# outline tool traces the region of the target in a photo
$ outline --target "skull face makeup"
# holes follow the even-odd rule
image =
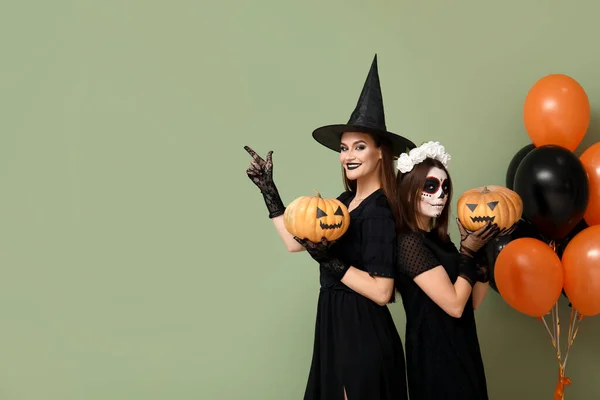
[[[448,199],[449,190],[447,174],[441,168],[434,167],[429,170],[423,187],[420,204],[420,213],[426,217],[440,217]]]

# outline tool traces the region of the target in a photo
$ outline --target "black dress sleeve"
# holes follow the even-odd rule
[[[430,249],[425,244],[423,235],[417,232],[406,234],[399,236],[398,245],[397,263],[399,273],[413,279],[420,274],[436,267],[441,264],[440,262]]]
[[[371,275],[391,278],[395,277],[395,269],[397,249],[396,248],[396,230],[394,218],[390,216],[372,216],[362,221],[362,246],[361,253],[365,270]]]

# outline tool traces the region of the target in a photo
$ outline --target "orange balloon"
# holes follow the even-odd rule
[[[587,226],[600,225],[600,141],[586,149],[580,157],[580,160],[584,167],[588,176],[589,188],[589,199],[587,208],[584,217]]]
[[[571,77],[561,74],[551,74],[541,79],[535,83],[528,93],[525,101],[523,115],[525,127],[530,138],[536,147],[544,145],[558,145],[573,151],[577,148],[587,131],[590,121],[590,106],[588,96],[580,84]]]
[[[500,295],[510,306],[520,312],[533,317],[540,317],[548,313],[558,300],[562,292],[563,284],[563,268],[560,260],[556,253],[546,244],[538,239],[530,238],[519,238],[508,243],[500,252],[495,263],[494,278]]]
[[[577,310],[584,316],[593,316],[600,313],[600,225],[596,225],[585,229],[576,235],[567,245],[562,257],[564,267],[565,281],[564,290],[573,307]]]

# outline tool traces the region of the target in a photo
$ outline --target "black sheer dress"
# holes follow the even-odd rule
[[[416,276],[437,266],[442,265],[454,285],[458,276],[459,252],[449,238],[447,242],[441,241],[435,232],[426,232],[422,231],[398,235],[398,273],[396,284],[402,298],[407,320],[405,341],[406,361],[410,400],[488,400],[486,380],[478,339],[472,300],[470,296],[461,318],[452,317],[435,304],[413,280]]]
[[[349,400],[407,400],[404,353],[401,340],[387,306],[381,306],[350,289],[325,269],[320,267],[320,289],[315,330],[313,357],[304,400],[344,400],[344,387]],[[379,189],[363,200],[359,206],[350,212],[351,222],[348,230],[330,250],[341,260],[374,276],[394,278],[396,261],[396,236],[394,218],[384,193]],[[354,196],[354,192],[345,192],[338,197],[347,207]]]

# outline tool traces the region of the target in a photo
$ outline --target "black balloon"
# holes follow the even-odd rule
[[[524,238],[532,238],[540,240],[546,243],[548,243],[545,238],[541,235],[539,231],[534,225],[527,221],[522,219],[517,222],[517,225],[511,234],[513,239]]]
[[[586,172],[580,160],[568,149],[554,145],[547,145],[538,147],[525,156],[516,171],[513,190],[519,194],[523,201],[523,218],[530,221],[546,239],[555,240],[564,238],[582,219],[588,203],[589,186]]]
[[[572,231],[567,234],[565,238],[557,242],[556,251],[558,257],[562,259],[562,255],[563,255],[566,248],[570,241],[579,233],[583,230],[589,227],[585,220],[583,218],[574,228]],[[562,293],[564,297],[568,299],[568,297],[563,288]],[[571,305],[569,302],[569,308]]]
[[[583,218],[574,228],[571,232],[570,232],[561,240],[557,242],[557,249],[556,253],[562,260],[562,256],[566,247],[573,238],[579,233],[583,230],[589,227],[585,220]]]
[[[513,157],[507,169],[506,178],[506,187],[509,189],[514,190],[514,180],[517,169],[520,164],[525,156],[531,152],[535,148],[535,144],[529,144],[520,149]]]
[[[512,235],[506,235],[502,236],[499,236],[491,240],[486,244],[484,249],[489,270],[490,281],[489,283],[491,288],[497,292],[498,292],[494,277],[494,269],[496,260],[501,250],[510,242],[515,239]]]

